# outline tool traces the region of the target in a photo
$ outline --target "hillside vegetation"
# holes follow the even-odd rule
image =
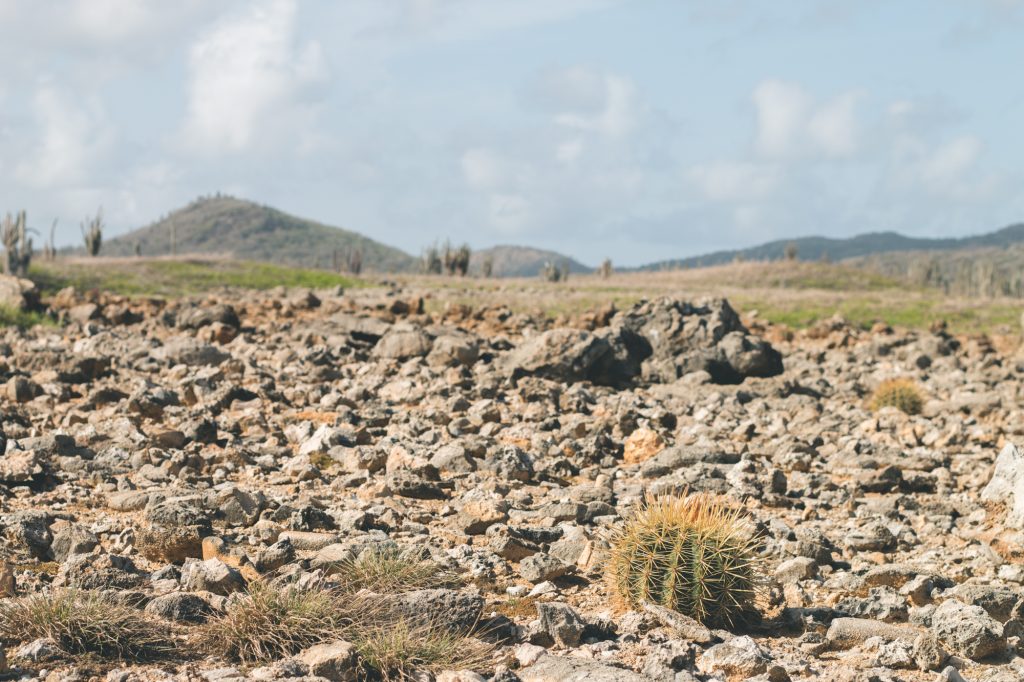
[[[102,254],[113,256],[132,256],[138,252],[145,257],[179,254],[217,254],[242,260],[259,261],[309,268],[333,269],[337,259],[342,262],[350,251],[359,250],[364,268],[378,272],[396,272],[409,271],[417,266],[417,260],[400,250],[380,243],[357,233],[296,217],[275,209],[237,198],[219,196],[199,199],[148,226],[117,237],[104,244]]]
[[[570,274],[592,273],[593,269],[565,255],[553,251],[520,246],[500,245],[472,253],[470,263],[470,273],[479,274],[486,259],[490,258],[493,266],[492,274],[496,277],[537,277],[547,262],[560,266],[564,263],[568,263]]]

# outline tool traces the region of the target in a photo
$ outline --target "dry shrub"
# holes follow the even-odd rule
[[[0,638],[14,642],[26,642],[41,638],[49,638],[65,653],[71,655],[94,655],[100,658],[133,661],[162,658],[180,653],[172,638],[169,625],[107,595],[94,591],[68,589],[32,595],[0,602]]]

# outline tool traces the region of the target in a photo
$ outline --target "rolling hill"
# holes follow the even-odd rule
[[[473,252],[470,261],[470,272],[478,275],[483,263],[490,256],[493,264],[493,277],[531,277],[538,276],[545,263],[551,262],[560,266],[567,261],[571,273],[579,274],[592,272],[593,268],[587,266],[565,255],[552,251],[521,246],[501,245]]]
[[[296,217],[272,208],[232,197],[217,196],[198,199],[150,225],[117,237],[104,244],[102,254],[112,256],[130,256],[138,252],[147,257],[174,254],[219,254],[240,259],[314,268],[332,268],[336,256],[343,259],[352,249],[362,252],[363,268],[379,272],[400,272],[413,270],[419,264],[416,259],[400,250],[383,244],[357,233]]]
[[[799,259],[815,261],[826,258],[836,261],[893,252],[947,251],[986,248],[1004,248],[1014,244],[1024,242],[1024,223],[1018,223],[994,232],[961,238],[945,238],[941,239],[908,237],[894,232],[868,233],[845,239],[837,239],[822,237],[808,237],[774,241],[744,249],[718,251],[700,256],[660,261],[636,268],[642,271],[694,267],[723,264],[738,260],[778,260],[784,258],[787,247],[791,244],[796,246]]]

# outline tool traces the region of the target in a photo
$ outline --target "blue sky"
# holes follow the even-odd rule
[[[984,232],[1024,219],[1024,41],[1024,0],[787,0],[783,3],[728,0],[345,0],[179,0],[0,0],[0,210],[28,209],[30,223],[44,232],[56,217],[59,242],[77,241],[79,220],[102,204],[112,234],[144,225],[201,194],[225,191],[361,232],[414,253],[435,240],[467,241],[476,248],[515,242],[560,250],[593,264],[608,256],[623,266],[809,234],[841,236],[876,230],[947,236]]]

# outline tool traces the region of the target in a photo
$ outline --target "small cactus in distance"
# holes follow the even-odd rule
[[[87,218],[82,222],[80,226],[85,247],[90,256],[98,256],[102,245],[102,232],[104,227],[102,217],[102,208],[100,208],[94,218]]]
[[[716,625],[730,625],[752,610],[758,576],[756,549],[757,538],[738,510],[731,509],[705,493],[681,497],[660,497],[651,499],[629,519],[613,539],[607,570],[610,585],[616,596],[632,608],[642,608],[645,603],[653,603],[675,610],[700,622]]]
[[[884,381],[877,387],[870,401],[870,406],[873,411],[886,407],[894,407],[909,415],[915,415],[920,413],[923,407],[924,399],[922,392],[912,380],[905,378],[898,378]]]

